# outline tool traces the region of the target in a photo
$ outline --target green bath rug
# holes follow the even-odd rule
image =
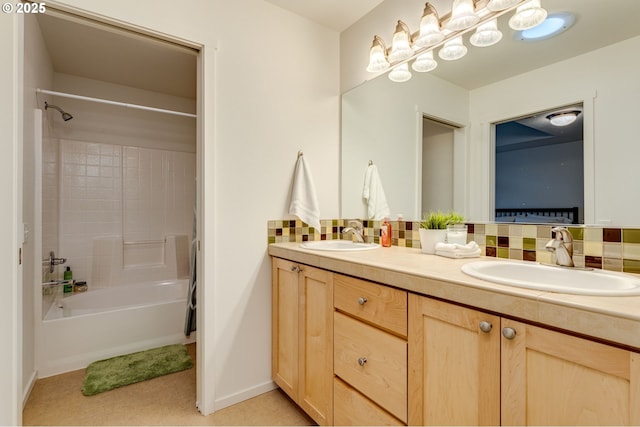
[[[85,396],[89,396],[120,387],[142,381],[191,368],[194,365],[185,345],[180,344],[161,347],[93,362],[86,369],[82,392]]]

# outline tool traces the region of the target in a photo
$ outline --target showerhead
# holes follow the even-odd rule
[[[61,113],[62,118],[64,121],[68,121],[72,119],[74,117],[73,116],[63,110],[59,107],[54,105],[48,104],[45,100],[45,110],[49,109],[47,108],[51,108],[55,109]]]

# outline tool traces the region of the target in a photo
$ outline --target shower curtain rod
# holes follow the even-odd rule
[[[114,101],[77,95],[36,88],[36,92],[46,94],[68,98],[100,103],[131,108],[163,113],[195,118],[198,117],[194,114],[176,111],[145,106]]]

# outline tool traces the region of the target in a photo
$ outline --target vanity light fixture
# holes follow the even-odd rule
[[[557,126],[565,126],[569,125],[575,121],[580,113],[580,110],[572,110],[570,111],[565,111],[553,113],[546,116],[552,125]]]
[[[441,18],[434,7],[427,1],[420,22],[420,29],[412,34],[404,21],[398,20],[393,36],[391,48],[387,49],[383,39],[376,35],[370,49],[370,58],[367,72],[380,73],[392,69],[389,75],[390,80],[401,82],[409,80],[411,76],[408,65],[409,61],[416,60],[412,66],[413,71],[427,72],[436,68],[437,62],[433,60],[433,50],[442,47],[439,52],[440,59],[453,60],[462,58],[467,52],[461,36],[476,30],[469,39],[474,46],[485,47],[498,43],[502,38],[502,34],[497,25],[497,18],[516,9],[509,22],[510,27],[517,30],[529,29],[546,20],[547,12],[541,7],[540,0],[453,0],[451,13]]]

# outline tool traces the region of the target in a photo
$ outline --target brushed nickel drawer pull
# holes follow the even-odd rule
[[[364,366],[366,364],[367,360],[365,357],[362,357],[358,358],[358,363],[360,366]]]
[[[368,301],[366,297],[359,297],[358,300],[359,305],[363,305]]]

